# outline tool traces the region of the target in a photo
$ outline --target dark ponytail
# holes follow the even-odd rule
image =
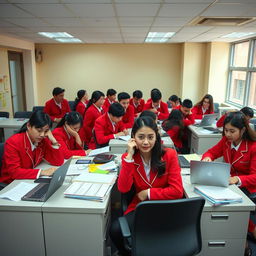
[[[57,127],[62,127],[66,122],[69,125],[75,125],[79,123],[80,123],[81,128],[83,123],[83,119],[81,115],[81,114],[75,111],[73,111],[71,112],[66,113],[59,123],[58,123]]]
[[[104,93],[100,91],[94,91],[92,94],[91,99],[90,99],[86,109],[85,112],[86,112],[91,105],[98,101],[101,97],[105,97]]]

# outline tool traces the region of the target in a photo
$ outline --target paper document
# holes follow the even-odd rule
[[[69,176],[75,175],[79,175],[85,172],[88,172],[88,164],[70,164],[66,175]]]
[[[171,140],[170,137],[161,137],[161,140],[165,143],[170,143]]]
[[[194,187],[196,193],[200,194],[201,195],[207,199],[210,202],[215,205],[227,204],[232,203],[238,203],[242,202],[242,196],[234,192],[230,189],[229,188],[214,186],[210,186],[198,185]]]
[[[96,173],[83,173],[73,179],[73,182],[79,181],[80,182],[100,183],[110,184],[114,184],[114,183],[116,179],[116,174],[109,174],[105,175]]]
[[[104,201],[104,200],[111,190],[112,186],[111,184],[88,183],[74,182],[73,182],[67,189],[64,193],[65,196],[68,197],[82,199],[100,201]]]
[[[115,162],[113,161],[111,161],[105,164],[100,165],[99,168],[99,169],[104,170],[112,170],[117,168],[117,166]]]
[[[104,147],[97,149],[91,151],[88,156],[93,156],[104,153],[108,153],[110,151],[110,147],[109,146],[105,146],[107,147]]]
[[[8,191],[0,195],[0,198],[7,199],[14,201],[20,201],[22,197],[39,184],[35,183],[30,183],[20,182],[20,183]]]
[[[119,136],[118,139],[123,140],[128,142],[131,138],[131,136],[129,135],[125,135],[127,136]]]
[[[200,161],[201,159],[201,155],[195,154],[185,154],[187,155],[182,155],[189,161],[193,160]]]

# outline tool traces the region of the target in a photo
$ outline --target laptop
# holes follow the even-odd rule
[[[179,163],[181,168],[190,168],[190,162],[182,155],[178,155],[178,157]]]
[[[215,186],[228,187],[229,184],[230,170],[231,167],[229,163],[215,162],[211,162],[197,161],[194,160],[190,161],[190,180],[192,184],[208,185]]]
[[[34,188],[21,198],[21,200],[26,201],[33,201],[44,202],[60,187],[63,183],[68,169],[71,161],[71,158],[67,161],[54,172],[52,177],[49,183],[40,183]]]
[[[200,123],[195,126],[202,127],[208,127],[213,125],[215,121],[218,116],[218,114],[214,113],[216,114],[208,114],[203,116],[203,118]]]

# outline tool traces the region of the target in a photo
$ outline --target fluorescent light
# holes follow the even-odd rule
[[[79,39],[75,38],[57,38],[54,40],[64,43],[78,43],[83,42]]]
[[[160,43],[166,42],[176,33],[174,32],[149,32],[146,39],[145,38],[145,42]]]
[[[74,37],[66,32],[38,32],[38,34],[46,37],[54,39],[55,38],[72,38]]]
[[[248,36],[255,34],[256,34],[255,32],[235,32],[222,36],[222,38],[240,38]]]

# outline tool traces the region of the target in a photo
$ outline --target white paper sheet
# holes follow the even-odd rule
[[[70,166],[69,167],[66,175],[69,176],[75,175],[79,175],[85,172],[88,172],[88,165],[86,164],[70,164]]]
[[[98,183],[113,184],[115,182],[116,178],[116,174],[107,174],[89,173],[84,173],[78,176],[73,179],[73,182],[79,181],[81,182]]]
[[[20,201],[22,197],[39,184],[35,183],[28,183],[22,182],[20,183],[8,191],[0,195],[0,198],[6,199],[14,201]]]
[[[119,136],[119,139],[122,140],[127,141],[128,142],[131,138],[131,136],[129,135],[125,135],[127,136]]]
[[[117,167],[116,163],[113,161],[111,161],[105,164],[100,165],[98,168],[98,169],[103,170],[110,170],[118,168]]]
[[[103,153],[108,153],[110,151],[110,147],[109,146],[105,146],[107,147],[104,147],[97,149],[91,151],[88,156],[93,156]]]

